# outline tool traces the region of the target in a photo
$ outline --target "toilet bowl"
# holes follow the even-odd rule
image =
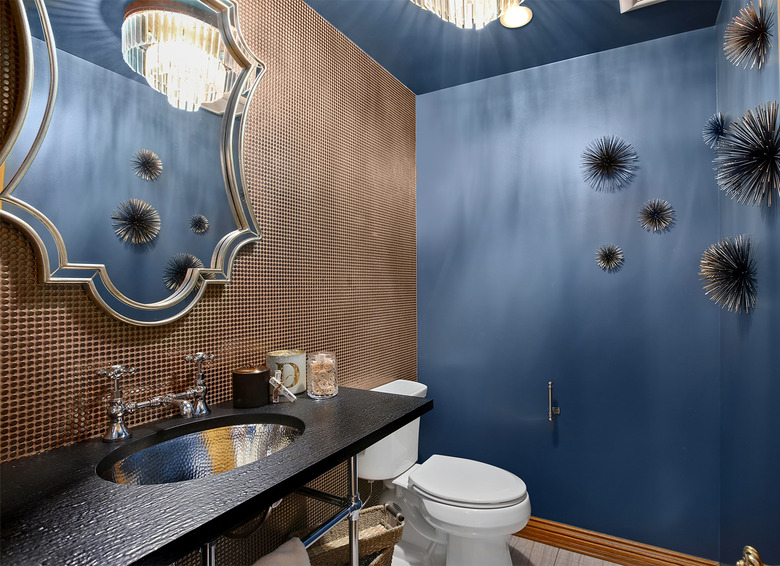
[[[419,424],[418,419],[358,455],[358,476],[365,479],[383,481],[388,490],[383,494],[382,503],[393,501],[401,508],[406,518],[402,539],[396,547],[393,564],[415,566],[471,566],[475,564],[512,566],[506,536],[521,530],[530,519],[530,501],[524,481],[506,470],[484,463],[462,458],[434,455],[421,464],[416,464]],[[374,389],[381,392],[425,397],[427,386],[416,382],[396,381]]]

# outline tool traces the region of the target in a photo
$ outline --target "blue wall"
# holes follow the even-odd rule
[[[722,433],[722,464],[721,561],[733,564],[748,543],[758,549],[764,563],[780,564],[780,409],[780,342],[780,251],[780,205],[776,204],[771,211],[742,205],[722,194],[720,207],[721,237],[750,234],[756,251],[759,291],[756,310],[747,317],[724,312],[721,317]],[[777,28],[775,24],[769,61],[761,71],[734,67],[718,52],[717,80],[718,108],[732,121],[760,104],[780,99],[780,62],[777,45]],[[724,0],[717,26],[718,39],[722,38],[726,26],[744,5],[744,1]],[[777,15],[777,1],[770,0],[768,9]]]
[[[420,96],[417,100],[419,381],[427,383],[438,407],[423,420],[421,456],[439,453],[482,460],[515,472],[528,483],[534,515],[708,558],[718,557],[720,461],[719,309],[705,297],[697,274],[702,251],[718,239],[718,194],[712,171],[712,153],[701,140],[702,127],[716,107],[715,32],[714,27],[501,76]],[[594,192],[582,180],[579,155],[591,140],[612,133],[634,144],[640,159],[639,175],[629,189],[611,194]],[[653,198],[668,199],[677,212],[677,224],[666,234],[647,234],[636,221],[641,204]],[[627,260],[619,273],[603,273],[594,262],[595,249],[608,242],[622,246]],[[547,422],[547,381],[553,379],[562,413],[555,428]]]

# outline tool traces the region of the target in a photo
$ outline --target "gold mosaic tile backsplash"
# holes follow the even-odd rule
[[[113,363],[137,367],[137,373],[124,379],[126,399],[139,400],[167,392],[184,390],[192,383],[192,368],[182,358],[199,350],[217,355],[207,369],[210,402],[229,400],[231,369],[265,362],[265,351],[283,348],[333,351],[338,359],[340,385],[367,389],[394,379],[416,379],[415,103],[413,94],[299,0],[240,0],[240,22],[246,41],[268,68],[249,110],[245,158],[247,183],[265,239],[240,250],[230,285],[209,289],[197,307],[185,318],[164,327],[143,328],[120,323],[98,308],[79,285],[39,284],[37,257],[24,234],[7,221],[0,228],[0,335],[3,343],[0,358],[0,460],[7,461],[103,434],[107,421],[104,408],[109,384],[95,373]],[[172,414],[170,409],[157,409],[130,417],[130,425]]]

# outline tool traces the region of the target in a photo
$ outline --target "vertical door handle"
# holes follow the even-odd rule
[[[559,407],[553,405],[553,382],[549,380],[548,385],[548,419],[551,423],[556,416],[560,414],[561,411]]]

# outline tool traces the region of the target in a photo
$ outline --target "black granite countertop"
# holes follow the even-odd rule
[[[232,409],[232,401],[212,406],[212,414],[204,417],[166,419],[131,428],[134,437],[119,444],[110,444],[94,439],[38,455],[5,463],[0,466],[0,562],[5,566],[21,564],[84,565],[167,564],[255,516],[264,507],[271,504],[433,408],[433,400],[340,387],[338,396],[317,402],[301,395],[296,403],[282,403],[254,409]],[[243,422],[269,422],[276,414],[291,421],[298,418],[306,428],[301,437],[286,448],[259,461],[220,474],[188,481],[161,485],[130,486],[112,483],[97,476],[95,468],[104,457],[130,442],[136,442],[172,428],[210,428],[218,418],[221,426]]]

